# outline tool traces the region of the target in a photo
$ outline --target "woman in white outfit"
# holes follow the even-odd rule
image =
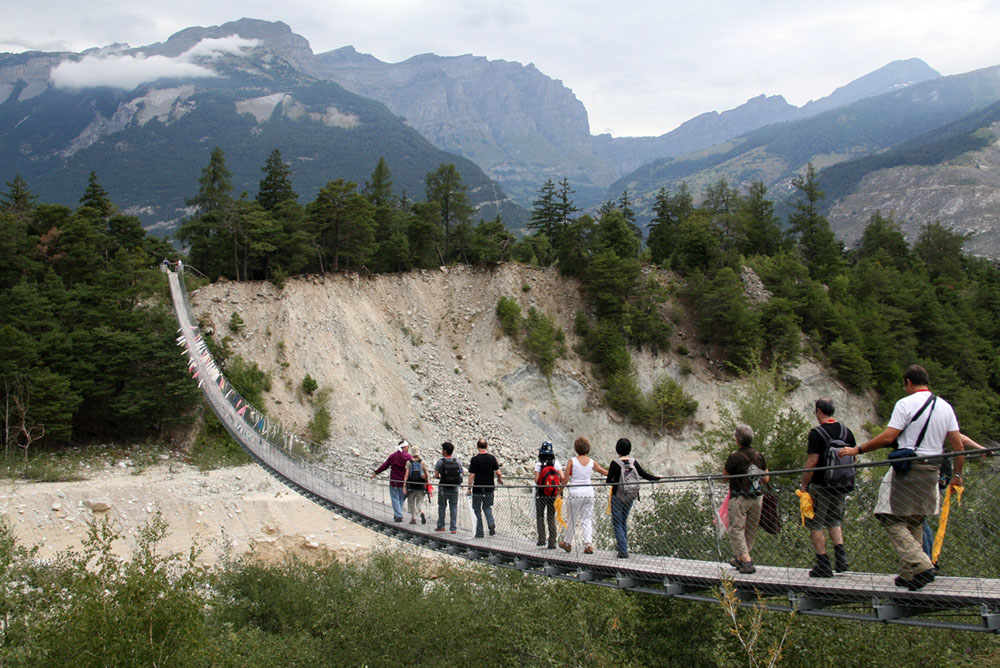
[[[568,484],[568,526],[559,547],[570,553],[575,536],[576,523],[580,522],[585,554],[592,554],[593,517],[595,495],[591,480],[592,473],[596,471],[603,475],[607,475],[608,471],[588,457],[591,447],[589,441],[584,437],[578,437],[574,443],[574,449],[578,456],[569,460],[563,473],[562,480],[564,485]]]

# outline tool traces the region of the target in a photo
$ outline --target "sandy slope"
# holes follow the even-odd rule
[[[294,493],[255,465],[203,473],[183,464],[167,463],[140,471],[128,466],[113,466],[93,471],[87,481],[31,484],[5,482],[0,485],[0,515],[8,521],[17,539],[24,545],[39,545],[39,557],[50,558],[69,548],[78,549],[92,519],[106,516],[123,538],[116,546],[120,554],[130,554],[136,530],[147,522],[158,509],[169,524],[169,534],[161,546],[164,551],[187,553],[194,544],[202,550],[197,562],[211,566],[226,554],[236,556],[252,550],[263,559],[274,561],[291,552],[307,559],[331,553],[347,557],[368,554],[375,544],[390,540],[348,521]],[[87,506],[99,501],[109,505],[109,510],[96,512]]]

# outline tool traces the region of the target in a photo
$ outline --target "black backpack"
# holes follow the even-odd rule
[[[456,486],[462,484],[461,465],[454,457],[448,457],[442,459],[442,468],[440,480],[442,485],[451,485]]]
[[[841,433],[836,437],[831,436],[828,430],[822,427],[816,428],[827,445],[822,460],[822,466],[827,467],[843,467],[829,469],[824,472],[825,486],[835,489],[840,492],[848,492],[853,491],[855,482],[854,456],[839,456],[839,450],[848,446],[846,439],[848,435],[847,429],[843,424],[839,424]]]

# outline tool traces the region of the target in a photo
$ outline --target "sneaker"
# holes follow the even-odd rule
[[[474,538],[483,538],[484,536],[484,534],[474,534]],[[457,532],[453,532],[451,533],[455,533]]]
[[[426,524],[426,518],[424,512],[421,512],[420,515],[421,520],[421,524]]]
[[[443,532],[447,530],[443,527],[438,527],[433,530],[436,532]]]
[[[495,525],[491,525],[488,527],[489,535],[494,536],[496,532],[495,529]]]
[[[402,522],[403,520],[403,518],[401,517],[395,517],[394,520],[396,522]]]
[[[585,555],[586,554],[593,554],[594,550],[592,546],[593,545],[587,545],[584,550]]]
[[[828,578],[833,577],[833,572],[828,555],[824,554],[822,555],[816,555],[816,559],[814,567],[808,572],[809,577],[818,578]]]
[[[450,533],[452,534],[456,534],[459,532],[456,530],[451,530]]]
[[[915,591],[920,589],[933,580],[934,576],[928,571],[923,571],[925,572],[919,573],[909,580],[905,579],[901,576],[897,576],[894,580],[895,586],[904,587],[911,591]]]
[[[756,572],[755,566],[752,561],[747,561],[745,562],[740,562],[737,567],[737,571],[742,574],[751,574]]]
[[[617,558],[622,559],[626,559],[629,557],[628,553],[622,552],[618,552],[617,554]]]
[[[563,549],[568,553],[571,551],[572,547],[571,545],[562,541],[561,540],[558,544],[559,547]]]
[[[546,542],[544,540],[540,540],[536,542],[536,546],[540,547],[544,547],[546,546]]]
[[[547,544],[547,549],[556,549],[557,546],[554,544],[549,544],[548,546]]]

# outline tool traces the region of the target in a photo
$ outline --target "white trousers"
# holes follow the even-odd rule
[[[594,496],[567,496],[568,515],[567,522],[568,526],[565,532],[564,541],[569,544],[573,544],[576,532],[576,523],[580,523],[583,546],[592,544],[594,505]]]

